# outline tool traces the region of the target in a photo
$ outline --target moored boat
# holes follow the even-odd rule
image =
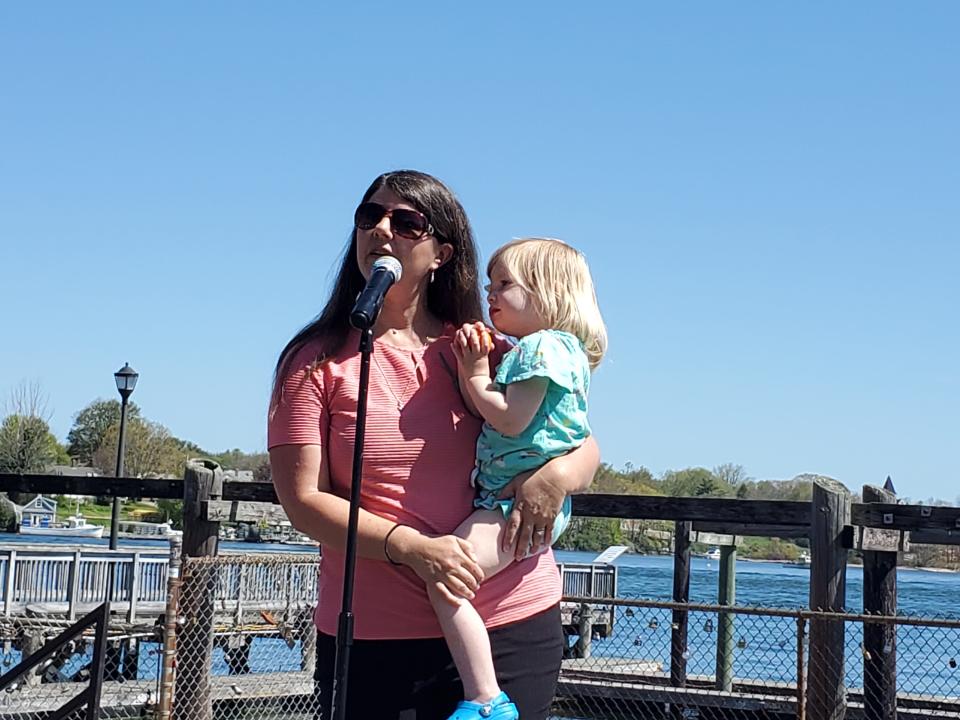
[[[101,538],[104,531],[103,526],[90,523],[81,515],[74,515],[66,518],[65,522],[46,525],[20,525],[19,534],[38,536],[62,536],[92,538]]]
[[[171,525],[167,522],[162,522],[158,523],[142,521],[125,521],[121,520],[118,524],[118,537],[140,539],[165,539],[172,535],[181,534],[181,532],[173,529]]]
[[[802,567],[809,568],[811,565],[811,557],[809,553],[804,551],[801,554],[798,559],[782,563],[786,567]]]

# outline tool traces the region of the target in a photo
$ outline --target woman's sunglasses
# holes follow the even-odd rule
[[[425,215],[415,210],[398,208],[390,210],[378,203],[372,202],[365,202],[358,206],[354,216],[355,226],[362,230],[369,230],[375,227],[385,216],[390,218],[391,230],[396,234],[411,239],[420,239],[425,235],[434,233],[434,229]]]

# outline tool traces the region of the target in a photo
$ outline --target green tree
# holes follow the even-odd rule
[[[676,471],[668,471],[661,480],[661,489],[666,495],[692,497],[706,496],[721,497],[728,496],[733,493],[733,489],[721,482],[711,471],[701,467],[697,467]]]
[[[119,424],[122,404],[117,400],[109,400],[97,399],[78,412],[67,436],[67,453],[82,465],[92,465],[94,455],[103,443],[109,429]],[[127,421],[140,418],[140,410],[136,404],[129,403],[127,409]]]
[[[268,456],[264,461],[259,464],[253,471],[254,475],[254,480],[258,482],[270,482],[272,478],[271,468]]]
[[[167,521],[171,523],[172,527],[179,529],[183,529],[183,501],[171,499],[158,499],[157,502],[158,509],[163,513]]]
[[[224,470],[247,470],[256,472],[259,467],[269,460],[266,453],[247,453],[236,448],[210,456],[221,465]]]
[[[19,473],[41,473],[57,461],[61,447],[50,431],[46,421],[41,418],[21,415],[8,415],[0,426],[0,472]]]
[[[617,470],[605,463],[598,468],[589,491],[597,493],[624,494],[660,494],[655,486],[656,482],[651,473],[644,467],[636,468],[628,463],[623,470]]]
[[[15,532],[17,523],[16,513],[11,501],[4,497],[0,496],[0,531],[5,532]]]
[[[613,545],[621,544],[621,531],[619,518],[611,518],[573,517],[567,529],[557,542],[556,547],[560,549],[592,550],[599,551]]]
[[[128,477],[141,477],[149,474],[178,477],[182,476],[185,463],[189,455],[183,448],[181,442],[171,435],[163,425],[138,418],[127,421],[125,429],[124,475]],[[119,424],[107,430],[100,446],[93,455],[93,464],[106,475],[111,476],[115,474],[119,428]]]
[[[0,425],[0,472],[19,473],[42,473],[62,456],[62,448],[49,429],[46,399],[38,383],[23,382],[13,389],[7,402],[8,415]],[[11,492],[7,494],[14,503],[22,504],[32,498],[32,494]]]
[[[732,487],[738,486],[750,479],[742,465],[730,463],[725,463],[713,468],[713,475],[722,483]]]

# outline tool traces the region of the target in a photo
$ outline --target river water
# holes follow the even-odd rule
[[[960,693],[960,628],[944,628],[901,626],[897,629],[898,683],[901,692],[924,693],[957,697]],[[796,618],[735,615],[734,676],[789,682],[796,681]],[[670,661],[671,611],[646,608],[618,608],[612,637],[592,641],[593,657],[615,657],[658,662],[667,671]],[[740,560],[736,568],[736,606],[796,609],[808,606],[809,569],[777,563]],[[960,574],[912,569],[898,569],[898,614],[926,618],[960,618]],[[625,598],[671,600],[673,564],[671,556],[624,555],[618,559],[618,595]],[[716,666],[716,613],[690,612],[688,623],[688,674],[713,676]],[[691,560],[690,601],[709,604],[717,603],[718,562],[698,557]],[[863,687],[862,624],[848,622],[846,634],[846,679],[848,687]],[[847,610],[862,613],[863,571],[858,565],[847,567]],[[558,560],[564,562],[590,562],[593,553],[557,552]]]

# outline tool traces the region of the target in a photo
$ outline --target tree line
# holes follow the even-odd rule
[[[21,473],[44,473],[53,465],[87,465],[106,477],[114,475],[120,422],[120,401],[96,399],[76,413],[64,444],[50,432],[46,400],[38,384],[22,384],[9,395],[6,416],[0,424],[0,472]],[[742,465],[727,462],[710,469],[698,467],[666,471],[657,477],[645,467],[626,464],[621,470],[602,463],[588,492],[598,493],[804,501],[812,497],[812,475],[800,475],[790,480],[760,480],[750,477]],[[193,457],[208,457],[218,462],[224,469],[251,471],[258,482],[271,480],[267,453],[248,453],[236,448],[220,452],[209,452],[193,442],[175,437],[164,425],[147,419],[135,403],[128,403],[125,431],[124,474],[130,477],[182,477],[186,461]],[[563,549],[600,550],[611,545],[624,544],[639,552],[665,552],[664,536],[668,535],[673,524],[657,521],[592,518],[575,518],[556,546]],[[805,543],[750,537],[740,551],[746,557],[790,560],[798,557]],[[960,565],[956,550],[918,547],[916,554],[923,565]],[[179,501],[165,501],[162,508],[173,520],[179,516]],[[31,493],[7,493],[12,501],[21,505],[33,498]],[[0,504],[0,528],[8,525],[10,509]],[[948,504],[941,500],[929,498],[925,504]]]
[[[114,476],[116,467],[121,407],[118,400],[95,399],[75,414],[65,442],[61,443],[50,430],[47,403],[39,384],[20,384],[11,394],[6,406],[6,415],[0,424],[0,472],[30,474],[48,472],[53,465],[88,466],[103,476]],[[269,467],[267,453],[247,453],[237,449],[211,452],[190,441],[177,438],[164,426],[145,417],[139,407],[133,402],[128,404],[125,428],[124,475],[131,477],[182,477],[186,460],[195,457],[210,457],[226,469],[253,471],[255,479],[269,480]],[[13,503],[22,504],[33,498],[31,493],[7,493]]]

